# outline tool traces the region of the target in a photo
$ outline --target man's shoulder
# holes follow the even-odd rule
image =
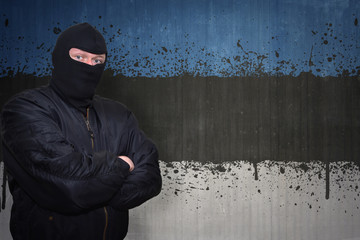
[[[43,105],[50,102],[49,99],[53,97],[52,94],[53,94],[51,90],[46,86],[41,86],[41,87],[29,89],[24,90],[14,95],[7,100],[3,107],[3,109],[10,107],[10,108],[14,106],[13,105],[26,107],[26,105],[39,105],[37,106]]]
[[[94,104],[98,105],[102,105],[105,109],[123,111],[129,111],[129,110],[126,105],[122,103],[115,100],[104,97],[97,95],[95,95],[94,98]]]
[[[8,101],[9,102],[18,99],[26,99],[30,100],[39,98],[44,97],[50,94],[51,91],[50,90],[48,86],[39,86],[41,87],[26,89],[13,95]]]
[[[114,100],[96,95],[94,97],[93,105],[96,110],[100,115],[105,117],[107,120],[112,119],[117,119],[117,121],[127,121],[132,114],[131,110],[125,105],[124,104]]]
[[[8,99],[5,105],[14,101],[23,100],[27,100],[31,101],[36,99],[42,96],[46,90],[47,87],[45,86],[41,86],[41,87],[29,89],[26,89],[13,95],[13,96]]]
[[[43,87],[28,89],[20,92],[14,95],[5,103],[1,109],[0,114],[0,118],[3,119],[13,115],[14,114],[20,114],[23,118],[24,116],[33,118],[36,114],[41,113],[46,113],[50,112],[49,109],[51,105],[50,101],[47,100],[51,98],[50,97],[47,89],[45,86]]]

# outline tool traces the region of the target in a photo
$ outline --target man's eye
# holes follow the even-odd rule
[[[81,60],[83,58],[79,55],[78,55],[74,57],[78,60]]]
[[[97,64],[102,64],[103,63],[102,60],[98,59],[96,59],[93,61]]]

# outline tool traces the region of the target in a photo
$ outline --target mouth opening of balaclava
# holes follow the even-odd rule
[[[70,57],[69,52],[70,48],[76,48],[95,54],[107,54],[106,44],[102,34],[93,27],[87,23],[82,23],[73,26],[67,29],[59,36],[52,54],[52,60],[54,68],[52,74],[52,78],[50,81],[50,87],[54,89],[63,99],[85,114],[86,108],[90,106],[97,86],[100,81],[102,74],[104,70],[105,64],[89,65],[75,60]]]

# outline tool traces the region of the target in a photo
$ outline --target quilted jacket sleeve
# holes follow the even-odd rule
[[[51,116],[48,110],[34,101],[24,97],[17,97],[10,101],[3,109],[1,117],[1,132],[4,149],[4,162],[9,172],[21,188],[25,190],[32,199],[39,205],[45,208],[63,213],[75,213],[97,207],[106,205],[117,191],[129,173],[129,166],[123,161],[119,161],[116,155],[105,151],[97,152],[90,156],[80,152],[75,151],[73,145],[68,142]]]
[[[113,198],[109,205],[118,209],[128,209],[136,207],[160,193],[162,184],[162,180],[158,160],[158,152],[156,147],[152,141],[146,137],[144,133],[139,129],[137,121],[133,114],[129,112],[127,123],[128,142],[127,145],[127,156],[134,161],[135,168],[125,180],[121,188]]]

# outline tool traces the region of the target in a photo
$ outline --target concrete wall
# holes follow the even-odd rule
[[[60,32],[75,23],[87,21],[97,27],[107,40],[109,53],[107,67],[97,93],[124,103],[135,112],[142,128],[158,145],[164,182],[162,193],[158,197],[131,211],[130,230],[127,239],[354,239],[360,239],[359,221],[360,109],[360,54],[359,31],[360,3],[354,0],[340,1],[301,0],[297,1],[271,0],[249,1],[212,0],[124,1],[0,1],[0,105],[13,94],[24,89],[46,84],[51,75],[51,51]],[[0,214],[0,240],[10,239],[7,226],[12,197],[7,193],[7,204]]]

